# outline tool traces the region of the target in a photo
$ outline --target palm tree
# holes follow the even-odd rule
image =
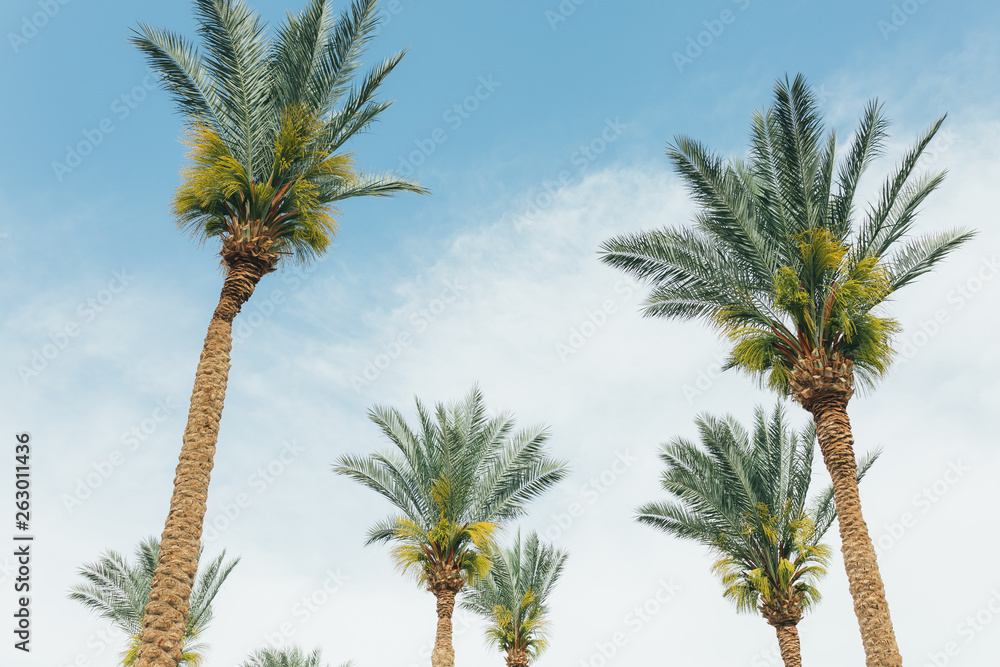
[[[697,418],[701,447],[681,438],[663,446],[660,456],[666,467],[661,482],[673,501],[647,504],[638,509],[638,521],[678,537],[707,545],[719,556],[713,568],[725,587],[724,595],[742,612],[758,612],[775,628],[785,667],[802,665],[797,627],[803,613],[819,601],[820,595],[815,585],[823,575],[832,551],[820,542],[836,516],[831,487],[806,504],[812,473],[815,429],[812,425],[797,434],[789,429],[780,404],[769,417],[758,407],[751,434],[729,415],[720,419],[709,416]],[[877,455],[867,457],[858,468],[859,481],[874,461]]]
[[[649,316],[705,320],[733,344],[728,365],[756,376],[779,393],[790,395],[814,417],[824,462],[832,478],[846,569],[869,667],[897,667],[901,663],[875,554],[861,510],[852,435],[846,407],[857,382],[870,386],[887,371],[894,355],[892,340],[900,325],[878,309],[891,295],[925,273],[972,236],[961,229],[908,239],[919,205],[942,183],[943,173],[914,176],[920,157],[945,119],[939,119],[905,155],[859,223],[855,221],[854,195],[862,173],[884,148],[887,123],[879,103],[870,102],[845,158],[835,165],[836,134],[825,134],[814,96],[801,76],[775,84],[775,105],[753,116],[749,156],[725,162],[691,139],[679,137],[667,152],[701,209],[692,228],[670,228],[612,238],[603,244],[601,260],[653,284],[643,312]]]
[[[325,667],[321,662],[321,650],[315,649],[311,654],[305,654],[298,646],[280,650],[268,648],[258,650],[242,663],[241,667]],[[351,667],[352,662],[343,663],[340,667]]]
[[[437,631],[431,659],[433,667],[453,667],[452,618],[456,596],[467,583],[474,583],[489,572],[495,532],[504,523],[525,513],[525,504],[565,477],[567,465],[546,456],[547,431],[541,427],[514,432],[515,421],[508,413],[489,418],[481,391],[475,386],[462,402],[449,406],[438,404],[432,416],[417,399],[418,426],[411,430],[397,409],[376,406],[368,414],[396,449],[363,457],[350,455],[342,456],[333,470],[357,481],[387,498],[400,512],[372,526],[366,544],[396,542],[391,553],[401,573],[414,575],[419,584],[435,595],[437,603]]]
[[[387,174],[357,174],[350,155],[342,150],[345,141],[365,130],[390,103],[373,99],[381,84],[403,56],[400,52],[375,66],[357,87],[350,87],[361,55],[379,20],[375,0],[357,0],[337,19],[328,0],[310,0],[302,14],[288,16],[273,40],[267,39],[259,15],[240,0],[194,0],[203,51],[176,34],[141,24],[132,38],[175,101],[186,120],[191,164],[184,172],[173,205],[178,224],[202,242],[218,238],[225,275],[219,303],[212,316],[198,367],[169,512],[162,538],[161,558],[146,614],[139,667],[177,665],[206,505],[207,493],[229,372],[232,322],[261,279],[284,261],[309,262],[327,250],[336,227],[334,203],[355,196],[387,196],[400,191],[426,192],[419,185]]]
[[[476,583],[462,603],[462,607],[478,614],[488,620],[487,636],[491,643],[506,654],[507,667],[528,667],[547,646],[546,617],[548,613],[547,600],[563,569],[567,554],[549,545],[541,545],[537,533],[531,532],[523,546],[519,532],[511,549],[504,550],[495,557],[489,574]]]
[[[110,550],[97,562],[85,565],[79,572],[87,583],[73,586],[69,598],[80,602],[86,607],[97,612],[99,616],[112,622],[129,637],[128,647],[122,655],[122,666],[129,667],[135,664],[139,647],[144,609],[148,603],[159,552],[159,541],[154,537],[149,537],[137,546],[135,564],[130,564],[122,555]],[[191,667],[202,665],[206,645],[197,641],[212,619],[211,603],[240,558],[226,562],[224,550],[218,557],[209,563],[196,579],[191,594],[191,612],[188,616],[182,642],[181,664]]]

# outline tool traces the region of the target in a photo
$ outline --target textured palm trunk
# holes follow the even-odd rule
[[[793,591],[786,595],[761,606],[760,611],[769,624],[775,628],[781,654],[785,667],[801,667],[801,653],[797,625],[802,617],[801,596]]]
[[[846,408],[853,391],[853,366],[850,360],[842,358],[827,359],[826,355],[815,354],[798,363],[794,369],[791,384],[792,394],[812,415],[816,423],[817,435],[824,461],[832,480],[846,572],[862,637],[868,667],[901,667],[902,663],[893,629],[883,584],[878,567],[875,552],[862,512],[857,480],[857,472],[851,427]]]
[[[437,599],[437,627],[434,647],[431,656],[432,667],[454,667],[455,661],[455,654],[452,641],[453,635],[453,627],[452,618],[457,591],[442,587],[434,591]]]
[[[231,326],[242,305],[250,298],[258,281],[272,269],[274,255],[263,251],[250,254],[231,243],[224,246],[223,257],[229,267],[218,304],[210,323],[198,366],[167,520],[161,539],[158,563],[152,581],[149,602],[145,610],[136,667],[176,667],[181,660],[191,592],[196,571],[211,472],[227,384],[232,343]]]
[[[512,648],[507,651],[506,661],[507,667],[529,667],[529,659],[527,653],[521,650]]]
[[[799,637],[796,625],[781,625],[775,627],[781,655],[785,667],[801,667],[801,653]]]

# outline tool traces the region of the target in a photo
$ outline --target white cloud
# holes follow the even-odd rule
[[[364,414],[373,403],[395,405],[411,415],[413,394],[429,402],[459,398],[478,380],[491,407],[512,410],[521,425],[550,424],[552,451],[571,462],[574,476],[536,504],[521,525],[547,532],[571,552],[565,579],[553,596],[553,647],[538,665],[602,664],[595,658],[619,630],[628,640],[615,649],[617,665],[662,663],[665,647],[676,664],[705,664],[707,637],[726,636],[711,643],[711,664],[766,664],[773,631],[758,617],[737,617],[722,599],[704,551],[633,523],[634,507],[659,496],[656,444],[678,435],[692,435],[697,412],[730,412],[747,420],[756,404],[772,405],[775,399],[731,372],[712,379],[690,401],[683,388],[709,375],[723,346],[701,325],[640,318],[641,291],[595,259],[599,242],[617,233],[688,221],[693,208],[665,162],[599,171],[564,189],[519,232],[516,203],[501,220],[477,218],[475,206],[462,213],[472,222],[427,260],[417,278],[384,278],[376,267],[350,275],[332,262],[299,284],[269,276],[241,317],[248,322],[256,303],[281,288],[287,298],[236,346],[209,505],[209,521],[220,518],[242,493],[252,499],[208,547],[245,558],[220,596],[209,640],[212,664],[235,664],[290,618],[294,641],[308,649],[320,645],[331,664],[353,657],[359,665],[427,664],[421,653],[433,636],[433,599],[395,573],[383,548],[361,546],[368,526],[391,511],[385,502],[328,469],[338,455],[385,446]],[[892,307],[916,352],[869,397],[858,396],[850,405],[859,451],[883,444],[886,452],[861,489],[870,531],[885,553],[880,560],[901,648],[910,665],[956,641],[963,665],[982,664],[1000,649],[1000,619],[969,636],[958,625],[984,608],[1000,577],[969,568],[1000,547],[1000,540],[984,521],[999,467],[993,416],[998,398],[996,330],[1000,275],[972,282],[1000,246],[991,194],[1000,176],[997,123],[972,113],[951,125],[957,139],[939,159],[952,172],[920,216],[921,231],[965,224],[982,232],[938,271],[906,290]],[[206,325],[180,307],[182,295],[158,288],[151,276],[87,333],[77,357],[65,356],[67,373],[25,402],[16,382],[3,385],[4,404],[22,406],[7,422],[8,432],[31,424],[38,442],[36,463],[39,546],[48,554],[38,562],[37,628],[67,628],[64,639],[37,644],[36,664],[67,666],[80,653],[93,665],[111,665],[112,651],[87,647],[88,636],[104,626],[64,597],[76,567],[108,548],[130,553],[139,538],[161,530],[198,348]],[[863,656],[840,562],[823,584],[824,603],[801,624],[805,662],[820,667],[861,662]],[[180,404],[77,511],[69,515],[59,498],[94,469],[131,427],[141,426],[164,396]],[[63,284],[46,293],[63,305],[53,310],[42,296],[8,316],[7,331],[18,331],[7,362],[15,364],[70,314],[85,286]],[[499,662],[475,625],[455,639],[460,665]],[[288,441],[304,450],[278,472],[262,477]],[[948,320],[923,341],[916,334],[942,308]],[[368,304],[350,293],[355,285],[377,286],[381,297]],[[308,617],[295,605],[319,591],[329,595]],[[637,626],[634,609],[652,600],[661,608]],[[655,598],[665,579],[681,586],[667,603]],[[348,577],[335,593],[323,587],[332,570]],[[964,474],[943,488],[940,481],[957,465]],[[971,295],[957,305],[960,286]],[[898,128],[903,144],[914,134]]]

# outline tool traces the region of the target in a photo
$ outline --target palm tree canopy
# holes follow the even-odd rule
[[[110,621],[130,637],[129,644],[123,656],[123,663],[126,667],[135,661],[145,608],[148,603],[152,581],[159,554],[159,541],[154,536],[141,541],[135,552],[136,562],[132,565],[121,554],[110,550],[97,562],[84,565],[78,572],[88,583],[72,586],[69,598],[98,613],[100,617]],[[223,552],[199,571],[191,592],[190,607],[185,634],[184,663],[193,667],[198,667],[202,662],[206,645],[197,643],[197,639],[211,621],[213,614],[211,605],[220,588],[240,559],[224,560],[227,553]]]
[[[496,527],[525,513],[525,504],[551,487],[568,474],[566,464],[546,456],[547,431],[540,427],[516,431],[513,416],[503,413],[490,418],[481,391],[475,386],[464,400],[449,406],[438,404],[432,415],[417,398],[417,428],[409,427],[398,409],[383,407],[373,408],[368,415],[393,445],[393,449],[368,456],[343,455],[333,469],[382,494],[400,513],[375,524],[370,530],[367,543],[399,541],[393,553],[400,569],[414,573],[421,583],[439,568],[461,571],[467,581],[473,581],[489,570],[489,553]]]
[[[400,191],[427,192],[416,183],[388,174],[357,174],[350,155],[341,151],[346,140],[367,129],[391,103],[375,99],[379,87],[404,55],[398,52],[372,68],[358,85],[351,87],[361,56],[378,23],[377,0],[357,0],[337,18],[329,0],[310,0],[300,15],[289,14],[270,40],[259,15],[241,0],[194,0],[201,49],[176,34],[140,23],[131,41],[142,51],[187,120],[191,164],[185,171],[173,204],[178,223],[204,242],[208,237],[269,239],[273,251],[305,262],[326,250],[335,231],[334,202],[356,196],[387,196]]]
[[[556,582],[562,573],[567,554],[549,545],[541,544],[537,533],[532,532],[524,543],[518,534],[511,548],[500,551],[494,558],[489,575],[478,581],[462,602],[462,606],[488,620],[487,635],[489,641],[503,651],[515,650],[525,652],[533,661],[548,645],[546,616],[548,612],[547,601]]]
[[[820,599],[814,584],[822,575],[831,550],[819,542],[837,516],[830,487],[809,502],[807,498],[811,480],[816,426],[811,425],[797,434],[788,428],[784,412],[779,404],[769,418],[762,408],[757,408],[752,432],[748,432],[732,416],[697,418],[701,446],[680,438],[662,446],[660,457],[666,466],[661,485],[675,500],[644,505],[638,511],[638,521],[678,537],[707,545],[720,557],[714,568],[726,588],[725,595],[742,611],[755,611],[763,604],[784,601],[794,591],[803,610]],[[858,466],[859,480],[876,460],[877,454],[866,457]]]
[[[877,100],[867,106],[845,157],[836,160],[836,133],[824,131],[815,96],[801,76],[776,82],[774,105],[753,115],[748,157],[723,160],[696,141],[679,136],[666,151],[699,207],[693,228],[674,227],[611,238],[602,245],[601,260],[652,284],[644,309],[646,315],[685,319],[704,318],[734,344],[728,364],[765,379],[775,390],[788,391],[789,372],[795,361],[818,351],[850,358],[863,383],[869,385],[886,371],[893,357],[892,340],[900,325],[878,309],[894,292],[918,278],[973,235],[961,229],[914,237],[910,236],[918,208],[941,183],[944,173],[917,174],[919,159],[943,122],[943,116],[920,137],[882,187],[876,200],[857,221],[854,196],[864,170],[884,151],[888,123]]]
[[[241,663],[241,667],[325,667],[321,661],[321,652],[318,648],[308,654],[304,653],[299,647],[295,646],[287,649],[264,648],[255,652]],[[352,662],[343,663],[340,667],[351,667]]]

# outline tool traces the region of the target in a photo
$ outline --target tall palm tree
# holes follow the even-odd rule
[[[348,139],[367,128],[390,103],[373,99],[383,81],[401,59],[401,52],[376,65],[358,86],[351,87],[359,59],[379,20],[375,0],[357,0],[337,19],[328,0],[311,0],[298,16],[290,14],[270,40],[258,14],[240,0],[194,0],[202,51],[176,34],[141,24],[132,38],[175,101],[187,124],[190,163],[173,203],[178,225],[203,242],[218,238],[225,275],[218,306],[212,316],[198,367],[169,512],[162,538],[161,558],[146,614],[139,665],[144,667],[177,665],[185,623],[230,364],[232,322],[261,279],[284,261],[308,262],[326,251],[336,227],[334,203],[355,196],[387,196],[400,191],[426,192],[417,185],[389,174],[359,175],[343,146]]]
[[[870,386],[887,371],[894,356],[892,340],[900,325],[878,309],[893,293],[917,279],[972,236],[963,229],[909,238],[919,206],[942,182],[943,174],[916,175],[919,159],[943,122],[943,117],[921,136],[883,186],[876,201],[858,222],[853,199],[863,172],[885,147],[887,122],[877,101],[868,105],[845,158],[835,163],[836,134],[825,132],[813,95],[801,75],[776,83],[774,106],[753,115],[749,157],[724,161],[693,140],[681,136],[666,151],[700,207],[693,228],[670,228],[612,238],[603,244],[601,260],[653,284],[644,308],[645,315],[684,319],[703,319],[733,344],[728,364],[757,377],[780,393],[790,395],[814,417],[824,462],[832,478],[846,569],[869,667],[897,667],[901,662],[875,554],[860,508],[852,433],[846,407],[857,382]]]
[[[663,446],[660,457],[667,467],[661,478],[663,488],[673,497],[672,501],[646,504],[638,510],[638,521],[678,537],[708,545],[718,557],[713,567],[725,587],[724,596],[735,604],[739,612],[759,612],[775,629],[785,667],[802,665],[797,627],[803,613],[819,601],[820,595],[815,585],[823,575],[832,551],[820,541],[836,517],[832,486],[808,502],[816,429],[811,425],[797,433],[788,428],[784,412],[779,404],[770,416],[758,407],[751,433],[731,417],[700,416],[696,421],[700,435],[700,446],[679,438]],[[878,455],[866,457],[858,469],[858,479],[864,476]]]
[[[240,667],[323,667],[320,648],[306,655],[298,646],[287,649],[275,649],[267,648],[258,650],[242,663]],[[343,663],[340,667],[351,667],[352,662]]]
[[[393,542],[392,557],[403,574],[411,574],[436,597],[438,622],[431,660],[433,667],[453,667],[452,618],[456,596],[467,583],[474,583],[489,571],[496,530],[507,521],[525,513],[525,504],[565,477],[567,465],[546,456],[547,431],[539,427],[514,432],[515,421],[508,413],[489,417],[480,389],[474,387],[464,401],[448,406],[438,404],[433,415],[417,400],[418,425],[411,429],[397,409],[376,406],[368,414],[396,449],[367,456],[342,456],[333,470],[357,481],[388,499],[400,512],[372,526],[366,544]]]
[[[523,544],[519,532],[511,549],[501,550],[493,560],[491,571],[473,586],[461,606],[478,614],[488,620],[487,635],[492,644],[505,653],[508,667],[528,667],[547,646],[546,617],[548,613],[547,600],[563,569],[567,554],[549,545],[541,545],[537,533],[532,532]]]
[[[72,586],[69,598],[80,602],[103,618],[112,622],[129,637],[128,645],[122,656],[122,666],[130,667],[136,663],[144,610],[149,601],[151,586],[159,554],[159,541],[154,537],[149,537],[137,546],[135,564],[131,564],[117,552],[109,551],[97,562],[84,565],[79,572],[87,583]],[[206,645],[197,641],[212,619],[212,601],[240,558],[225,562],[225,550],[208,564],[196,578],[191,595],[191,611],[187,619],[183,640],[181,664],[191,667],[197,667],[203,663]]]

